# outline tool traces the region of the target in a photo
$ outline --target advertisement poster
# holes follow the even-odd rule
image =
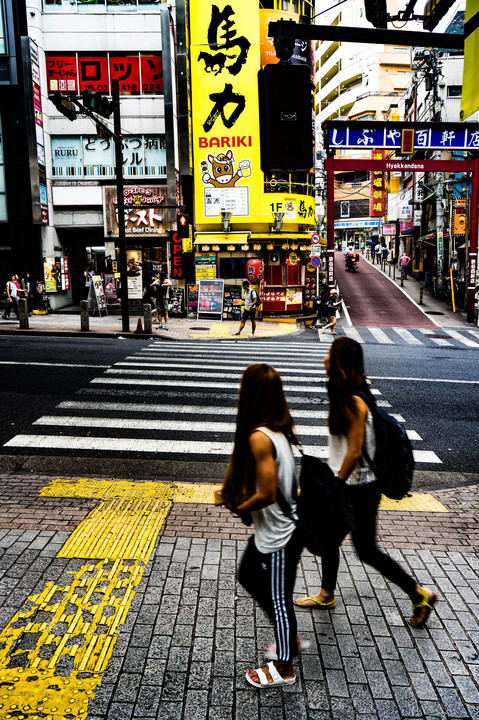
[[[223,319],[228,320],[240,321],[241,319],[243,304],[241,286],[235,285],[226,285],[224,289]]]
[[[187,288],[188,296],[188,307],[187,305],[188,312],[188,316],[197,316],[198,300],[198,284],[188,284]]]
[[[216,254],[210,255],[195,255],[195,279],[198,281],[204,278],[216,278]]]
[[[101,275],[94,275],[92,278],[92,285],[94,289],[96,301],[99,311],[107,310],[105,294],[104,293],[103,283]]]
[[[106,300],[112,302],[116,302],[118,298],[118,291],[117,286],[116,279],[114,274],[103,274],[104,282],[104,292]]]
[[[224,280],[220,279],[212,280],[202,279],[199,281],[198,302],[198,311],[197,318],[220,317],[221,319],[223,311]]]
[[[180,317],[184,316],[184,292],[183,288],[172,288],[171,292],[169,304],[169,311],[170,315]]]
[[[127,250],[126,254],[127,260],[128,299],[141,299],[143,290],[142,283],[142,250]]]
[[[45,257],[43,261],[44,280],[45,290],[47,292],[57,292],[57,273],[58,271],[56,262],[56,258],[52,257]],[[60,279],[60,288],[61,286],[61,277]]]

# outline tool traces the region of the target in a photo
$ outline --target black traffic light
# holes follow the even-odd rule
[[[427,30],[432,31],[450,8],[453,4],[455,0],[427,0],[424,9],[424,14],[423,27]]]
[[[189,238],[189,216],[184,213],[179,213],[177,216],[177,234],[179,238]]]
[[[71,121],[76,120],[78,113],[78,109],[75,103],[71,101],[69,97],[65,95],[58,91],[56,91],[52,95],[48,95],[50,100],[54,105],[60,113],[61,113]]]
[[[268,64],[258,72],[258,80],[260,125],[261,168],[263,172],[309,172],[314,165],[313,96],[313,88],[309,67],[305,65],[294,65],[286,63]]]
[[[366,19],[376,28],[387,28],[387,5],[386,0],[364,0]]]
[[[113,102],[99,92],[95,92],[91,90],[84,90],[82,94],[83,103],[86,108],[100,115],[105,118],[109,118],[113,112],[114,106]]]

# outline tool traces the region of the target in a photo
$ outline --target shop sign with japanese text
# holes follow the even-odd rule
[[[375,217],[384,216],[385,212],[385,201],[386,197],[385,190],[385,182],[384,173],[381,171],[372,171],[371,175],[370,202],[370,216]],[[373,150],[370,157],[374,160],[383,160],[384,156],[384,150]]]
[[[169,226],[168,224],[167,211],[162,209],[162,205],[167,205],[167,192],[165,187],[153,186],[129,186],[124,189],[125,223],[125,233],[136,237],[148,235],[164,235]],[[115,187],[104,187],[103,192],[104,223],[105,237],[118,236],[117,195]]]
[[[396,123],[385,124],[378,128],[362,127],[360,120],[351,127],[343,123],[344,127],[328,127],[326,140],[330,148],[382,148],[401,151],[402,127],[398,127]],[[414,128],[414,146],[410,152],[427,149],[479,149],[479,126],[471,124],[466,128],[448,128],[447,125],[433,127],[423,123],[421,128]]]
[[[227,2],[192,0],[190,7],[192,99],[193,158],[195,174],[195,215],[198,226],[221,224],[221,211],[231,212],[235,223],[247,217],[249,223],[271,221],[272,211],[285,212],[284,220],[310,224],[314,217],[314,198],[306,195],[291,194],[288,187],[271,187],[271,193],[264,194],[264,176],[260,168],[259,112],[258,99],[258,72],[261,66],[260,17],[257,0],[231,0]]]

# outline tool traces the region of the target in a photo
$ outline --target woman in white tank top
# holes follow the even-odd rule
[[[268,654],[274,657],[265,667],[247,671],[246,680],[252,686],[261,689],[293,684],[296,680],[292,662],[298,651],[297,627],[292,598],[297,566],[302,548],[294,521],[283,513],[277,502],[278,491],[294,511],[296,507],[295,463],[289,442],[297,442],[294,426],[284,394],[281,378],[275,369],[265,364],[253,364],[246,369],[241,380],[234,448],[221,493],[223,502],[231,509],[240,513],[251,512],[255,533],[250,539],[239,568],[238,580],[266,612],[274,627],[276,644],[275,648],[267,648]]]
[[[327,388],[330,404],[328,422],[329,436],[330,465],[337,478],[349,485],[348,497],[352,519],[351,528],[346,527],[339,535],[344,537],[350,529],[357,554],[362,561],[372,566],[389,580],[399,586],[410,597],[413,607],[412,616],[408,622],[414,627],[422,627],[428,618],[438,598],[435,594],[419,585],[400,565],[376,545],[376,516],[381,493],[375,476],[362,458],[364,446],[370,457],[374,457],[376,445],[372,417],[365,402],[360,395],[375,403],[366,379],[362,349],[358,342],[346,337],[342,337],[334,341],[324,362],[328,378]],[[295,599],[295,604],[302,607],[332,608],[336,604],[334,595],[339,564],[339,548],[333,541],[328,553],[322,557],[322,589],[318,595]]]

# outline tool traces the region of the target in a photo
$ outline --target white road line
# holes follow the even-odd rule
[[[82,368],[86,368],[99,369],[111,367],[109,365],[72,363],[61,363],[47,362],[25,361],[21,361],[9,360],[7,361],[0,361],[0,365],[11,365],[40,366],[57,367],[76,368],[74,367]]]
[[[107,373],[138,374],[152,374],[170,376],[181,374],[184,370],[188,370],[188,375],[192,377],[205,376],[206,373],[210,377],[234,377],[241,376],[247,365],[234,366],[222,365],[223,370],[236,370],[236,372],[230,373],[212,373],[205,370],[205,364],[189,364],[183,365],[156,363],[131,363],[119,362],[105,372]],[[311,375],[320,379],[325,379],[326,374],[326,370],[307,368],[280,368],[275,366],[277,371],[281,373],[283,376],[292,375],[296,377],[299,375]],[[190,372],[194,369],[203,371],[201,372]],[[173,370],[169,370],[165,368],[176,368]],[[157,369],[149,369],[152,367]]]
[[[421,441],[422,439],[422,437],[416,432],[418,431],[410,430],[406,430],[406,433],[409,439],[410,440],[414,440]]]
[[[437,383],[466,384],[476,385],[479,384],[479,380],[468,380],[437,378],[428,378],[389,376],[369,376],[369,379],[373,380],[396,381],[409,381],[416,382]]]
[[[236,417],[237,411],[237,407],[205,406],[179,405],[150,404],[103,402],[73,401],[63,401],[57,407],[58,409],[73,410],[86,410],[101,411],[164,414],[170,418],[175,414],[185,414],[196,415],[200,414],[230,416]],[[298,418],[315,419],[326,419],[328,415],[328,410],[308,410],[294,409],[292,412],[294,419]],[[400,421],[405,421],[401,417]],[[394,416],[399,418],[402,416]]]
[[[225,346],[214,346],[210,350],[203,346],[196,345],[191,347],[185,347],[182,343],[178,343],[165,347],[164,345],[152,346],[148,346],[139,351],[139,354],[165,354],[165,349],[170,350],[174,350],[179,354],[186,350],[194,354],[209,355],[215,354],[230,357],[248,355],[269,355],[295,357],[302,355],[306,352],[312,355],[324,355],[324,351],[315,344],[310,342],[307,347],[296,348],[289,346],[274,347],[270,345],[265,345],[258,349],[256,345],[242,345],[239,347],[227,345]]]
[[[396,419],[397,421],[401,423],[405,423],[405,421],[404,417],[399,414],[391,413],[390,413],[392,417]]]
[[[447,334],[458,341],[462,343],[468,347],[479,349],[479,343],[473,341],[457,332],[458,331],[448,329]]]
[[[361,344],[364,344],[364,341],[358,331],[355,327],[345,327],[344,330],[346,336],[356,341]]]
[[[202,389],[208,388],[221,389],[238,389],[240,383],[200,382],[189,382],[188,378],[179,381],[166,379],[162,380],[137,378],[125,378],[99,377],[90,381],[91,384],[130,385],[144,385],[170,387],[183,391],[187,388]],[[325,394],[327,388],[315,385],[308,385],[292,386],[284,385],[284,390],[288,392],[300,392],[306,395],[314,393]],[[372,394],[377,395],[382,394],[376,389],[371,389]]]
[[[114,364],[113,367],[122,366],[137,366],[146,367],[177,368],[189,368],[193,369],[202,368],[211,364],[211,358],[207,356],[203,358],[192,358],[188,361],[181,358],[177,359],[175,358],[174,362],[168,362],[158,361],[158,358],[143,358],[128,357]],[[323,358],[311,362],[295,361],[294,366],[284,367],[280,367],[275,362],[275,367],[278,372],[285,373],[298,373],[299,368],[303,372],[311,372],[311,368],[321,374],[325,374]],[[236,370],[243,371],[249,363],[246,361],[240,364],[234,364],[234,360],[226,364],[222,362],[221,367],[227,370]],[[197,363],[190,362],[196,359]]]
[[[387,335],[384,331],[377,327],[368,327],[367,329],[380,344],[394,344],[394,341],[390,338]]]
[[[186,432],[235,433],[236,423],[219,422],[209,421],[202,422],[194,420],[186,421],[166,419],[162,420],[131,418],[127,419],[114,417],[110,418],[100,418],[69,416],[42,416],[32,425],[67,427],[77,427],[137,430],[154,430]],[[296,425],[296,432],[300,435],[327,437],[329,429],[325,426],[309,425]]]
[[[161,366],[157,369],[152,370],[139,368],[128,369],[115,367],[106,370],[105,373],[111,375],[131,375],[159,377],[174,377],[182,374],[182,367],[175,370],[162,370]],[[187,371],[188,378],[218,378],[231,379],[236,378],[241,379],[242,369],[232,373],[222,372],[210,372],[204,370],[197,372]],[[326,381],[325,374],[318,371],[309,371],[312,375],[310,381],[322,382]],[[286,380],[298,383],[304,379],[297,376],[304,373],[290,370],[286,373],[294,375]]]
[[[229,456],[232,450],[233,442],[209,441],[196,441],[176,440],[112,438],[56,436],[50,435],[21,435],[16,436],[6,443],[3,447],[26,447],[30,449],[52,449],[98,451],[133,452],[137,454],[150,452],[170,454],[177,453],[182,455],[195,454],[210,456]],[[414,451],[414,458],[417,463],[426,463],[443,464],[433,451]],[[304,452],[327,460],[329,451],[328,446],[303,446]]]
[[[452,344],[447,340],[443,338],[434,337],[434,333],[432,333],[430,329],[424,329],[422,328],[418,331],[420,332],[435,344],[439,346],[452,346]]]
[[[392,330],[398,334],[406,343],[413,345],[424,345],[424,343],[416,337],[408,330],[404,328],[392,328]]]
[[[474,330],[468,329],[465,331],[472,335],[475,339],[479,339],[479,334],[477,330]]]

